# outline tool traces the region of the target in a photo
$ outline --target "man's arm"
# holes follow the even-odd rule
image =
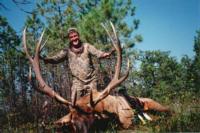
[[[99,58],[104,58],[109,57],[112,53],[113,52],[115,51],[113,50],[110,52],[104,52],[95,48],[95,47],[89,44],[87,44],[88,46],[88,51],[93,55],[97,56]]]
[[[110,56],[115,50],[116,49],[113,49],[109,52],[105,52],[99,57],[102,58],[106,58]]]
[[[65,60],[67,56],[67,49],[64,49],[62,50],[55,55],[54,56],[42,58],[42,61],[43,59],[45,63],[47,63],[56,64],[61,62]]]

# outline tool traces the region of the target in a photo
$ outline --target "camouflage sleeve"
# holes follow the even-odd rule
[[[47,63],[56,64],[61,62],[64,61],[67,56],[67,49],[64,49],[62,50],[55,55],[53,56],[44,58],[45,63]]]
[[[98,56],[96,57],[101,58],[104,53],[105,52],[101,52],[103,51],[97,49],[93,46],[91,44],[87,44],[89,53],[91,53],[93,55]]]

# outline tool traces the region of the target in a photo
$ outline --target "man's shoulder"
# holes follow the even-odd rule
[[[84,42],[83,45],[85,48],[88,48],[92,46],[93,45],[87,42]]]
[[[85,43],[81,43],[85,46],[88,46],[93,45],[87,42],[83,42]]]

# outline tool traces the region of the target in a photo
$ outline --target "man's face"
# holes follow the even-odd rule
[[[74,32],[70,32],[72,33],[69,33],[69,40],[71,44],[76,46],[77,45],[78,45],[80,41],[78,33]]]

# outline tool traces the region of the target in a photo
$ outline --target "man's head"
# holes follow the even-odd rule
[[[73,46],[77,46],[81,43],[80,42],[79,34],[76,28],[69,28],[68,31],[68,37],[71,45],[72,44]]]

